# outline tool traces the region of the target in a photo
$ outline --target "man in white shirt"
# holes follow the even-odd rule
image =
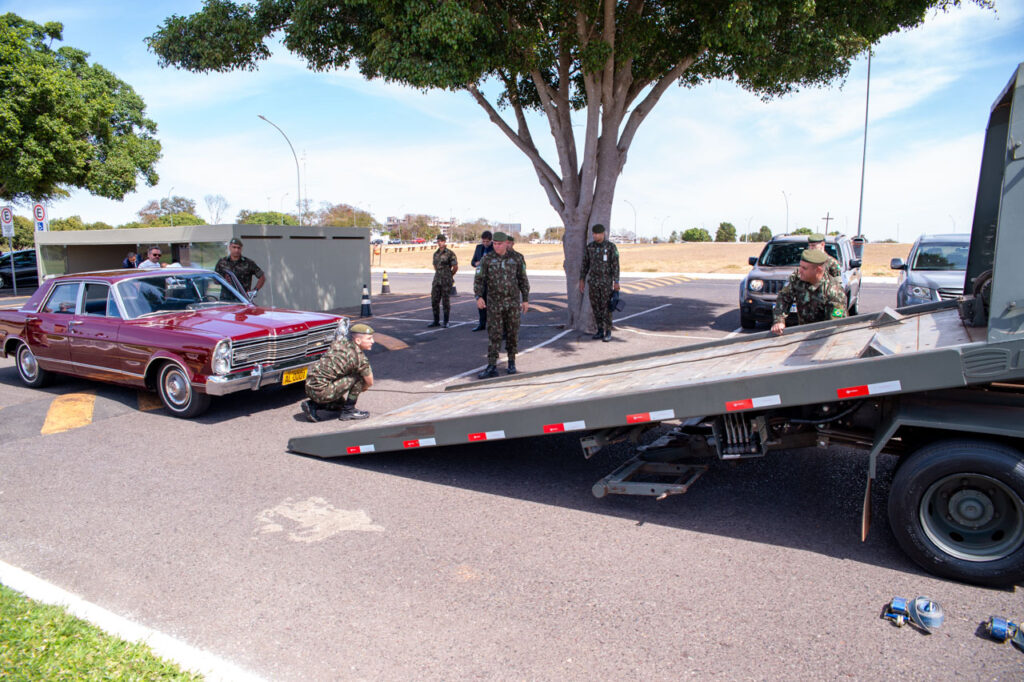
[[[160,247],[152,246],[148,250],[146,260],[143,261],[136,267],[141,270],[158,269],[162,267],[160,260],[162,253]]]

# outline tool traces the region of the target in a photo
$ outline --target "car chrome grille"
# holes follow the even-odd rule
[[[337,329],[336,324],[329,324],[301,332],[234,342],[232,346],[232,369],[257,364],[281,364],[300,359],[314,353],[326,351],[335,337]]]
[[[951,300],[960,298],[963,294],[963,288],[942,288],[938,289],[939,300]]]

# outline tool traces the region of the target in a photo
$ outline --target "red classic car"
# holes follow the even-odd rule
[[[123,270],[65,275],[46,281],[19,310],[0,310],[0,346],[5,357],[14,355],[20,379],[30,387],[42,386],[56,373],[157,390],[165,407],[176,417],[192,418],[209,406],[210,397],[277,383],[287,384],[305,380],[308,366],[326,351],[337,335],[347,333],[348,319],[334,315],[254,306],[241,292],[242,288],[205,269],[168,268],[156,271]]]

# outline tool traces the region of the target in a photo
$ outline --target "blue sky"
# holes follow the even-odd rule
[[[65,44],[90,52],[92,58],[132,85],[145,100],[163,146],[159,185],[141,188],[120,203],[79,192],[49,207],[51,217],[81,216],[87,222],[127,223],[147,201],[174,194],[196,199],[200,216],[208,219],[203,196],[218,193],[229,201],[228,221],[240,210],[295,209],[296,166],[284,138],[256,115],[262,114],[286,131],[300,158],[301,190],[312,202],[349,203],[369,211],[379,220],[406,213],[521,223],[527,231],[560,224],[525,157],[497,130],[467,93],[422,92],[360,77],[357,73],[314,73],[281,48],[256,72],[202,75],[160,68],[142,41],[171,13],[188,14],[201,8],[201,2],[50,1],[0,2],[0,9],[39,22],[62,21]],[[857,233],[867,58],[858,60],[844,86],[809,90],[768,103],[725,83],[692,90],[672,87],[638,131],[616,191],[611,225],[651,236],[701,225],[713,233],[720,221],[731,221],[742,233],[766,224],[777,234],[802,225],[822,230],[826,213],[835,219],[830,228]],[[924,232],[970,231],[984,129],[992,102],[1024,57],[1024,8],[1020,2],[997,1],[996,13],[969,6],[932,17],[919,29],[888,37],[877,46],[872,61],[863,232],[869,239],[909,241]],[[544,120],[532,120],[534,137],[550,146]]]

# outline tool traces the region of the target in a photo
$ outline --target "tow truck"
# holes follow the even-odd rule
[[[684,492],[707,470],[707,459],[744,460],[801,447],[851,446],[868,451],[861,537],[866,538],[872,514],[870,500],[880,455],[900,458],[889,489],[888,518],[896,540],[913,561],[932,574],[976,584],[1002,586],[1024,582],[1024,270],[1019,262],[1024,251],[1024,62],[992,105],[984,145],[963,297],[787,329],[781,337],[764,332],[629,357],[448,387],[445,391],[340,432],[293,438],[287,445],[292,452],[326,458],[579,432],[584,456],[591,456],[607,444],[627,440],[639,444],[644,433],[661,425],[662,436],[636,448],[636,455],[594,485],[594,495],[627,494],[663,497]]]

